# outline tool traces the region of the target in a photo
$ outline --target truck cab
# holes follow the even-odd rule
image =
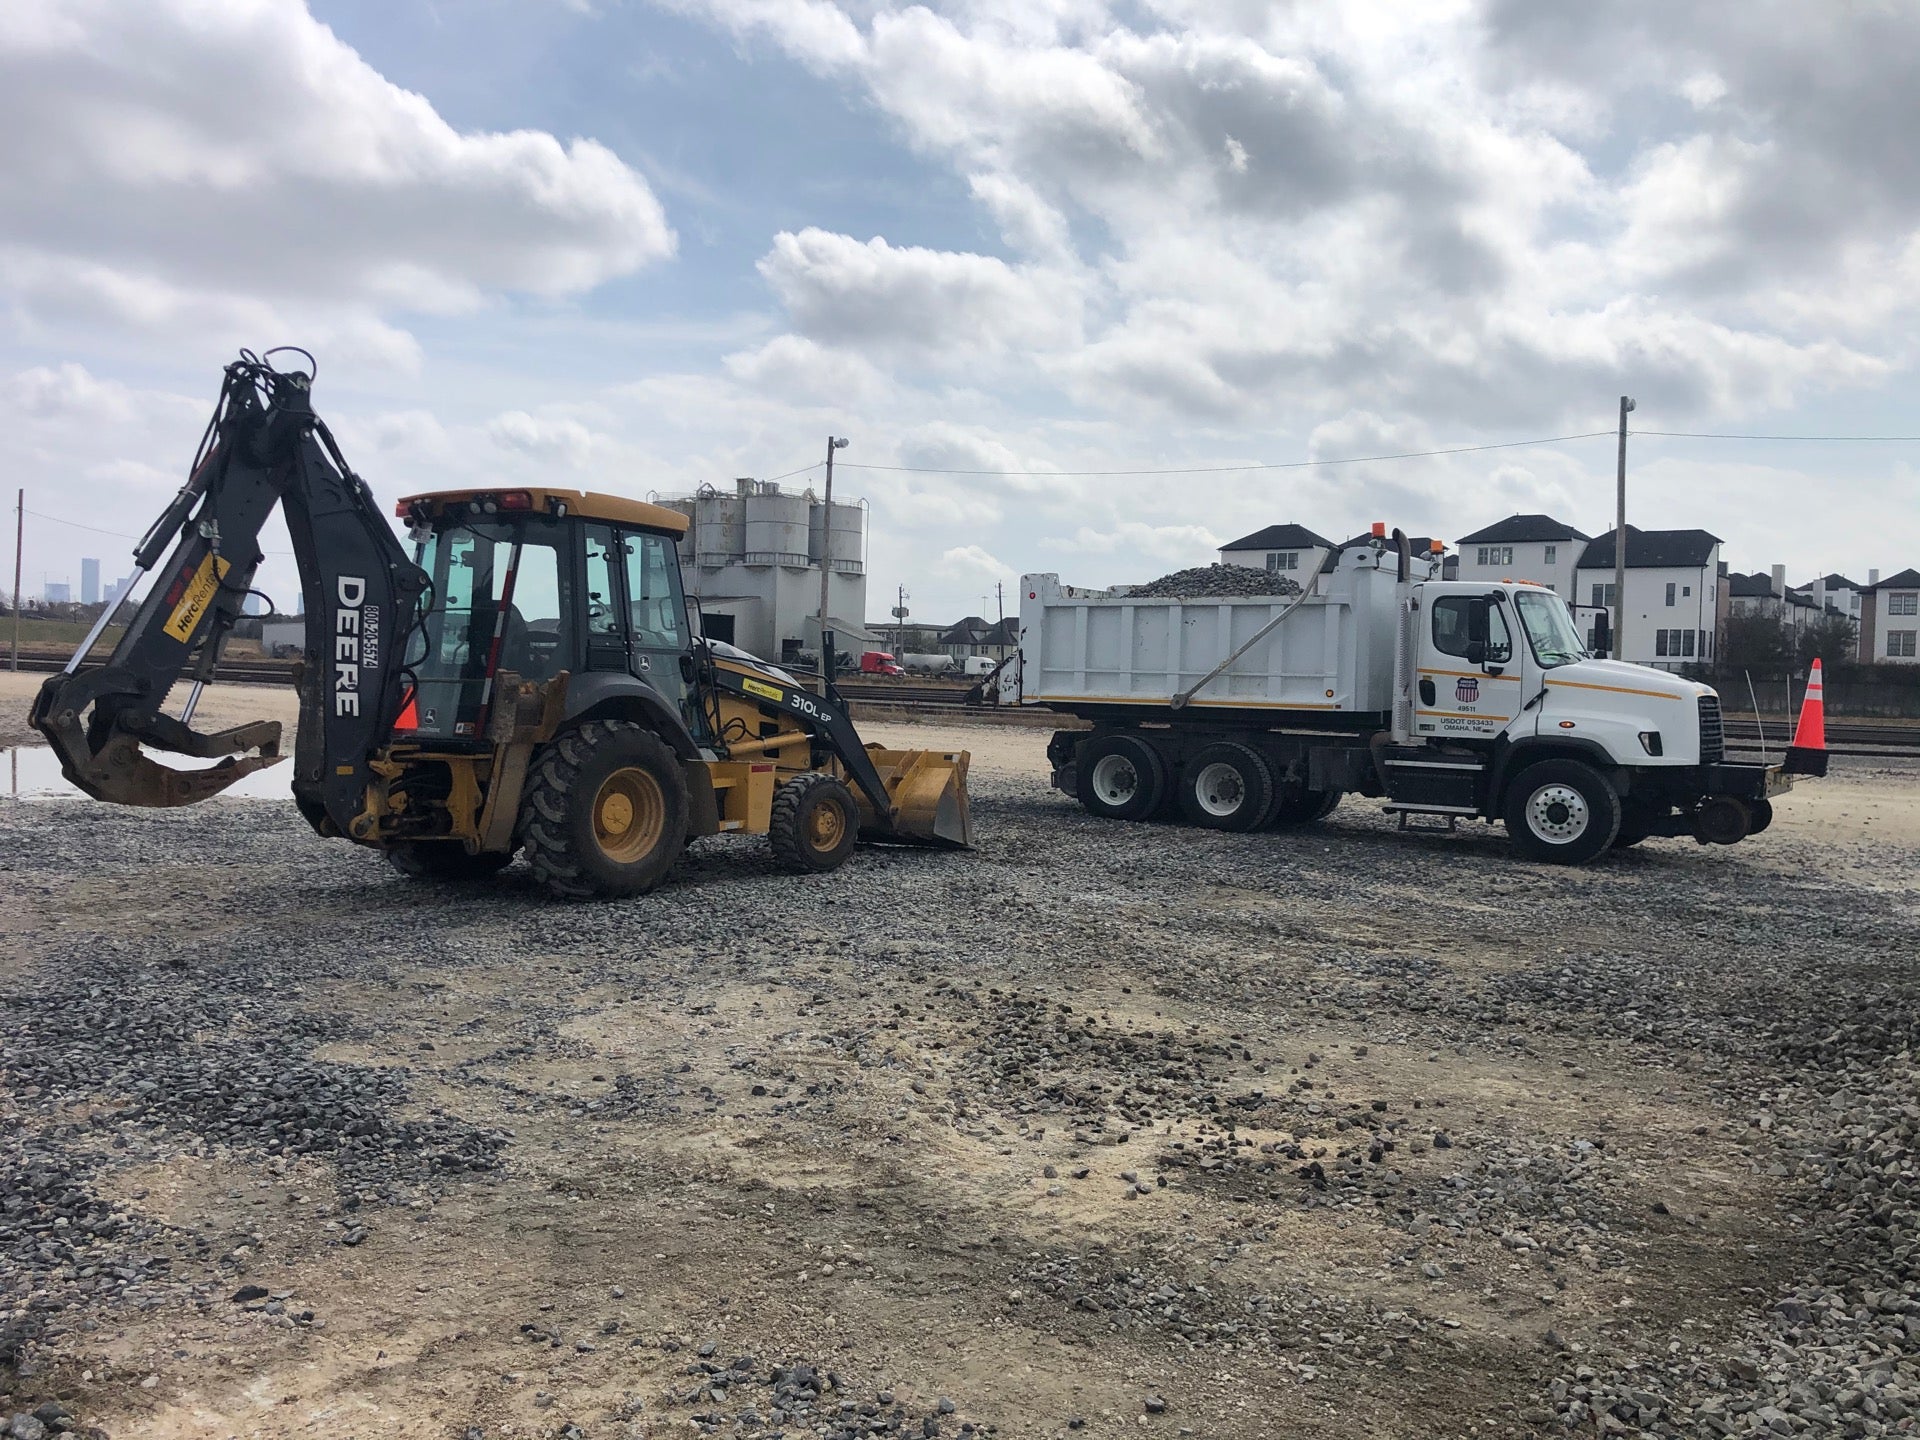
[[[1428,579],[1409,584],[1402,622],[1408,632],[1391,740],[1378,755],[1390,809],[1406,813],[1502,816],[1520,849],[1547,858],[1577,858],[1659,834],[1690,834],[1727,844],[1765,828],[1771,818],[1770,796],[1791,782],[1762,766],[1728,766],[1719,701],[1711,687],[1656,669],[1613,661],[1587,650],[1565,601],[1549,588],[1529,581],[1467,582]],[[1603,782],[1612,797],[1593,792]]]

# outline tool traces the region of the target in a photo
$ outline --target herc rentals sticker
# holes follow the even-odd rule
[[[741,684],[746,692],[777,702],[785,699],[785,692],[779,688],[750,678],[743,678]]]
[[[222,579],[231,567],[228,561],[216,557],[210,553],[202,559],[198,568],[185,578],[176,603],[162,630],[165,634],[182,643],[189,643],[197,626],[205,615]]]

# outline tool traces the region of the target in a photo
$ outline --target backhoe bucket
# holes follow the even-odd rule
[[[915,750],[889,750],[872,744],[865,750],[894,804],[895,814],[890,820],[875,816],[862,800],[862,838],[923,844],[945,848],[972,848],[973,838],[966,780],[970,753]]]
[[[136,807],[169,808],[194,804],[217,795],[242,778],[280,760],[281,724],[277,721],[255,722],[212,734],[203,734],[165,717],[149,717],[151,732],[143,736],[110,727],[95,744],[94,729],[82,716],[102,691],[111,691],[111,672],[98,670],[78,675],[57,674],[44,682],[31,712],[30,723],[43,734],[60,760],[63,776],[87,795],[99,800]],[[141,749],[142,738],[150,745],[194,758],[219,759],[218,765],[194,770],[178,770],[156,762]]]

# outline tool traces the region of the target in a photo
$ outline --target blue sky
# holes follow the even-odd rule
[[[873,616],[906,583],[917,615],[951,619],[1029,569],[1107,584],[1209,559],[1215,543],[1281,519],[1344,535],[1377,518],[1448,537],[1517,510],[1547,510],[1596,532],[1611,523],[1609,440],[1322,470],[1151,477],[1066,474],[1380,454],[1608,428],[1623,390],[1642,429],[1873,434],[1919,433],[1909,339],[1920,282],[1920,164],[1887,140],[1920,120],[1903,59],[1920,51],[1920,15],[1903,4],[1542,7],[1506,0],[1306,7],[1196,0],[516,0],[18,0],[0,20],[0,461],[40,515],[134,533],[157,511],[188,459],[223,363],[240,344],[303,343],[320,355],[319,406],[381,495],[496,477],[648,495],[812,464],[830,431],[852,436],[839,486],[873,502]],[[1710,528],[1738,569],[1787,563],[1792,579],[1920,564],[1913,445],[1795,445],[1636,438],[1634,523]],[[98,553],[113,574],[126,542],[33,517],[28,589]],[[284,556],[264,578],[290,589]]]

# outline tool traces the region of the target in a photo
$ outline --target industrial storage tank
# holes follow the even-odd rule
[[[746,563],[763,565],[774,564],[804,567],[808,565],[809,537],[812,503],[805,495],[783,495],[775,484],[764,482],[745,501],[744,544]]]
[[[694,535],[697,565],[707,568],[719,568],[741,561],[746,551],[745,520],[746,500],[737,494],[722,493],[705,485],[696,496],[694,508]]]
[[[825,555],[834,571],[844,573],[859,573],[863,572],[865,511],[860,505],[835,502],[831,506],[821,505],[815,507],[816,516],[825,513],[827,540]]]

